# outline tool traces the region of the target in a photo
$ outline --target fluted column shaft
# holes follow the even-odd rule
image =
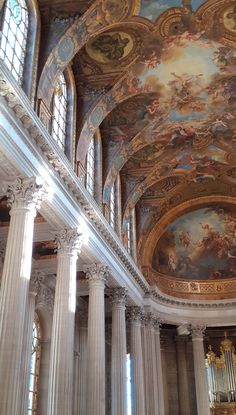
[[[80,319],[79,326],[79,334],[78,338],[79,342],[78,349],[79,356],[78,357],[78,369],[79,367],[78,374],[78,415],[86,415],[86,379],[87,357],[87,342],[88,334],[87,321],[81,321]]]
[[[196,393],[197,407],[198,415],[210,415],[210,407],[208,393],[208,388],[205,370],[205,354],[204,349],[203,338],[205,327],[197,326],[192,327],[192,335],[193,351],[194,367],[195,381]]]
[[[180,411],[180,415],[188,415],[191,413],[190,398],[189,384],[187,368],[186,344],[186,336],[178,336],[176,339],[177,361],[178,386],[179,405]]]
[[[94,265],[86,268],[87,276],[89,279],[89,298],[88,321],[88,331],[87,354],[87,388],[86,393],[87,397],[86,402],[86,415],[105,415],[105,327],[104,292],[107,270],[107,268],[100,264],[94,264]]]
[[[133,307],[128,310],[128,315],[130,322],[130,350],[131,354],[132,374],[132,381],[133,403],[133,415],[145,415],[145,406],[144,383],[144,375],[143,358],[142,341],[141,328],[142,310],[138,307]]]
[[[112,305],[112,352],[111,375],[111,415],[127,415],[127,401],[126,372],[126,358],[127,354],[126,333],[126,321],[125,317],[126,299],[126,289],[122,288],[114,288],[110,294]]]
[[[32,341],[33,327],[35,311],[35,300],[36,292],[30,292],[28,296],[27,303],[25,319],[23,344],[22,355],[22,395],[21,410],[20,414],[23,415],[27,414],[28,408],[29,386],[30,363],[31,359],[32,349]]]
[[[25,316],[30,275],[31,271],[32,251],[34,220],[37,208],[43,193],[42,187],[37,185],[34,178],[28,179],[19,179],[13,184],[8,187],[7,193],[11,206],[10,216],[11,216],[7,241],[6,251],[2,275],[2,279],[0,297],[0,413],[6,415],[19,415],[19,411],[21,407],[21,393],[22,389],[21,366]]]
[[[164,388],[163,375],[162,366],[161,349],[160,330],[160,326],[158,320],[155,325],[155,336],[156,352],[157,372],[158,395],[159,407],[159,415],[165,415],[164,394]]]
[[[162,338],[161,341],[161,355],[162,371],[163,379],[164,397],[164,401],[165,415],[170,415],[169,404],[169,395],[167,378],[167,374],[166,355],[166,343],[165,339]]]
[[[54,306],[53,317],[50,364],[49,383],[48,411],[48,415],[71,415],[73,406],[73,374],[74,352],[74,331],[76,303],[76,263],[80,241],[80,237],[76,230],[65,230],[56,235],[56,241],[58,253],[57,256],[57,273]]]
[[[155,341],[155,323],[152,314],[148,313],[145,317],[145,322],[143,330],[144,340],[144,358],[145,380],[145,390],[146,410],[146,414],[155,415],[159,415],[159,405],[157,371],[156,346]]]

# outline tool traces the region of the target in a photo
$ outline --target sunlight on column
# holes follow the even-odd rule
[[[69,312],[75,314],[76,308],[76,262],[74,262],[73,267],[73,268],[75,268],[70,270],[71,274],[71,276],[69,276],[70,280],[69,284]]]
[[[130,354],[127,354],[126,359],[126,375],[127,393],[127,415],[131,415],[132,413],[132,403],[131,386],[131,361]]]

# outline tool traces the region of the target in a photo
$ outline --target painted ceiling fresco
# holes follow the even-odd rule
[[[235,277],[232,264],[234,253],[232,237],[227,227],[227,220],[234,214],[225,208],[223,213],[217,208],[211,207],[187,214],[171,225],[177,228],[176,234],[162,243],[162,265],[156,251],[154,264],[146,264],[144,254],[148,249],[153,229],[169,212],[185,203],[191,204],[201,198],[236,197],[236,15],[235,0],[101,0],[88,6],[85,19],[82,15],[64,32],[64,37],[55,47],[41,76],[39,91],[45,90],[45,100],[49,96],[56,65],[61,69],[71,64],[77,89],[78,107],[76,162],[84,166],[88,146],[97,129],[100,129],[103,151],[103,179],[102,188],[104,205],[109,203],[110,189],[119,173],[121,178],[123,230],[124,235],[131,208],[135,208],[137,220],[137,240],[139,265],[152,265],[162,273],[178,278],[187,278],[191,267],[191,279],[201,279]],[[199,255],[199,262],[193,258],[192,252],[194,247],[206,240],[206,232],[199,223],[208,224],[215,233],[214,247],[208,257]],[[186,224],[191,224],[197,228],[188,247],[183,246],[178,238],[181,226],[187,232]],[[168,253],[168,243],[173,245],[175,269],[169,270]],[[218,258],[219,253],[215,247],[225,240],[223,258]],[[232,247],[227,251],[226,240],[230,240]],[[174,228],[167,229],[174,234]],[[83,9],[86,3],[82,0]]]
[[[195,11],[204,1],[205,0],[141,0],[140,5],[139,11],[139,15],[148,19],[152,21],[154,21],[164,12],[170,8],[175,7],[187,6],[191,8],[191,9]]]
[[[169,225],[159,241],[155,250],[153,261],[153,268],[162,273],[179,278],[198,280],[230,278],[236,276],[236,213],[234,208],[224,207],[220,206],[202,208],[184,215]]]

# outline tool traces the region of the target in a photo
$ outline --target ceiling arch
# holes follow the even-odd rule
[[[49,105],[55,83],[59,73],[65,69],[70,63],[73,58],[79,51],[89,40],[91,37],[95,36],[105,30],[107,30],[114,25],[114,23],[121,21],[130,11],[132,5],[126,0],[121,0],[115,4],[112,0],[96,0],[89,9],[68,28],[50,54],[40,77],[38,89],[38,97],[43,99]]]

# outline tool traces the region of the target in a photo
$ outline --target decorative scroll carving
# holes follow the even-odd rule
[[[75,252],[79,253],[80,251],[81,246],[83,242],[83,235],[78,233],[78,229],[64,229],[59,232],[55,234],[55,238],[54,241],[57,247],[56,250],[59,253],[71,253]]]
[[[106,283],[108,275],[109,275],[108,267],[107,266],[103,264],[95,263],[95,264],[88,266],[84,267],[84,271],[86,274],[86,278],[90,279],[88,280],[91,281],[101,281],[105,283]]]
[[[37,185],[35,176],[30,178],[21,179],[23,178],[17,178],[15,182],[11,184],[8,184],[7,190],[8,204],[10,206],[19,207],[24,206],[28,206],[34,208],[39,208],[42,201],[46,194],[46,192],[42,185]]]

